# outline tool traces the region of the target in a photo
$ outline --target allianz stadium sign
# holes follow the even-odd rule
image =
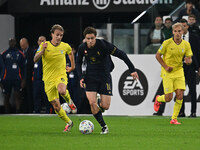
[[[173,7],[175,0],[30,0],[8,0],[8,6],[9,12],[13,13],[18,12],[16,13],[25,12],[35,13],[64,12],[78,12],[76,13],[85,12],[134,12],[138,12],[142,11],[147,8],[151,5],[155,3],[159,4],[160,5],[172,5]]]

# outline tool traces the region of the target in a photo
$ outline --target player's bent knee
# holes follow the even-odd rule
[[[110,106],[108,105],[101,105],[101,106],[103,109],[108,110]]]
[[[62,95],[66,95],[66,90],[61,90],[63,89],[57,91]]]
[[[165,100],[166,102],[170,102],[172,100],[173,96],[172,94],[168,94],[170,95],[165,95]]]

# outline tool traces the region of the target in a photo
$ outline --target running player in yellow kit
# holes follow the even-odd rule
[[[72,114],[74,110],[75,111],[76,111],[76,107],[72,101],[68,91],[66,88],[67,84],[67,76],[66,72],[70,72],[75,69],[75,65],[74,58],[71,47],[68,44],[61,41],[63,37],[64,31],[63,27],[57,24],[52,27],[51,32],[52,39],[51,41],[47,41],[41,44],[37,51],[37,52],[34,58],[34,62],[36,62],[41,58],[42,58],[43,68],[43,79],[45,87],[45,91],[47,95],[48,99],[52,105],[56,113],[60,118],[66,122],[66,125],[64,131],[67,132],[72,128],[73,124],[73,123],[70,119],[66,114],[66,113],[63,109],[60,104],[59,98],[59,94],[64,98],[69,105],[72,110]],[[71,67],[66,67],[66,54],[68,54],[71,63]]]
[[[182,41],[183,27],[181,23],[177,23],[172,26],[173,30],[173,33],[174,37],[167,40],[163,42],[163,43],[156,54],[156,58],[161,65],[162,66],[161,71],[161,76],[163,79],[163,86],[165,95],[157,96],[154,105],[154,110],[158,112],[161,102],[169,102],[172,100],[174,91],[176,94],[176,101],[174,105],[174,110],[170,124],[182,124],[177,121],[177,117],[180,111],[182,104],[183,99],[183,95],[185,88],[185,78],[183,68],[183,57],[184,59],[184,63],[188,64],[188,65],[192,63],[192,59],[191,57],[193,54],[190,45],[187,41],[183,40]]]

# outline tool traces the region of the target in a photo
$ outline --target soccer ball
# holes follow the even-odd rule
[[[67,114],[69,114],[71,111],[71,109],[67,103],[63,103],[61,106],[64,110],[66,113]]]
[[[88,134],[92,133],[94,129],[94,125],[91,121],[87,120],[83,120],[80,124],[79,127],[79,131],[83,134]]]

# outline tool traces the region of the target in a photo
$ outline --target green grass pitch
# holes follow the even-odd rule
[[[110,133],[107,135],[100,135],[101,128],[92,116],[70,116],[74,123],[74,126],[69,133],[62,133],[65,123],[55,115],[51,116],[41,116],[9,115],[0,115],[0,150],[152,150],[200,150],[200,118],[180,118],[181,125],[169,125],[170,117],[136,117],[120,116],[122,117],[114,116],[104,116],[105,120],[108,125]],[[78,127],[80,122],[85,119],[90,120],[94,123],[95,129],[93,133],[89,135],[84,135],[79,132]]]

